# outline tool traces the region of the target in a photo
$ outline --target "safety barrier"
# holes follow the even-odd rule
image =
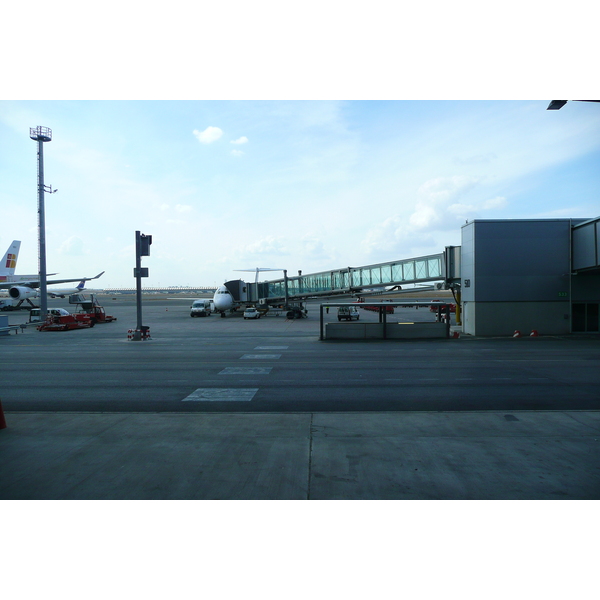
[[[388,323],[366,323],[353,322],[349,323],[325,323],[325,339],[420,339],[443,338],[448,337],[446,323],[440,322],[429,322],[408,324]]]
[[[127,338],[129,341],[140,340],[146,340],[151,339],[150,332],[150,328],[142,325],[142,329],[129,329],[128,332]]]
[[[451,338],[451,325],[449,316],[450,303],[437,301],[395,302],[368,303],[379,311],[379,323],[368,322],[324,323],[324,309],[329,313],[329,308],[353,308],[360,307],[361,303],[329,302],[320,306],[320,340],[334,339],[402,339],[441,338]],[[434,308],[437,314],[434,322],[397,323],[387,321],[389,308],[400,307],[417,309],[421,307]]]

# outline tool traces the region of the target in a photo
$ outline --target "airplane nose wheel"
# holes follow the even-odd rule
[[[220,314],[221,318],[225,318],[226,317],[225,312],[221,312]]]

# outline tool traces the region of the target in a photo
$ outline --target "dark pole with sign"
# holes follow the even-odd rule
[[[141,234],[140,231],[136,231],[136,266],[134,270],[134,276],[136,279],[136,293],[137,315],[137,323],[136,330],[133,337],[133,341],[139,341],[148,337],[147,332],[149,328],[142,325],[142,286],[141,281],[142,277],[148,277],[148,268],[141,268],[141,256],[150,256],[150,246],[152,243],[152,236]]]

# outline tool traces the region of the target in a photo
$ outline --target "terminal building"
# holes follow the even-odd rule
[[[529,220],[476,220],[462,226],[460,278],[464,333],[483,336],[499,336],[513,334],[517,330],[528,335],[533,329],[544,335],[599,331],[600,277],[600,218],[589,220],[559,219]]]
[[[534,330],[541,335],[559,335],[573,333],[599,333],[600,279],[600,217],[592,219],[475,220],[462,226],[460,247],[450,246],[439,254],[358,267],[348,267],[325,272],[288,277],[286,272],[283,279],[248,284],[238,279],[225,284],[236,300],[270,304],[287,302],[309,297],[327,297],[346,294],[361,294],[367,289],[377,288],[381,290],[413,284],[431,283],[429,295],[434,299],[436,290],[451,289],[462,308],[457,314],[463,333],[478,336],[512,336],[516,330],[527,336]]]

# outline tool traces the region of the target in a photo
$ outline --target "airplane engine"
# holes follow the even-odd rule
[[[37,290],[27,287],[18,286],[14,286],[9,289],[9,296],[15,300],[23,300],[29,298],[34,298],[39,296]]]

